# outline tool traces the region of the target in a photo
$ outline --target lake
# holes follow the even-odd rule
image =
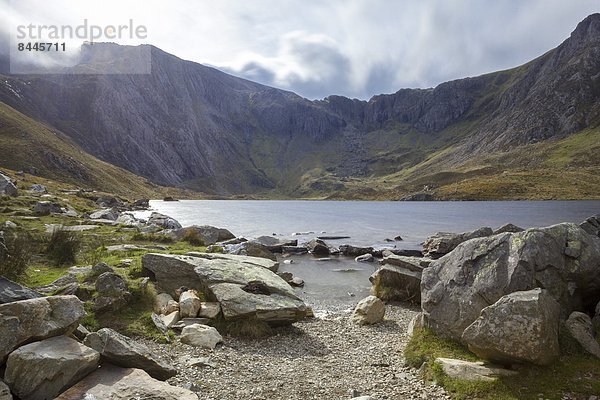
[[[177,219],[184,226],[195,225],[211,225],[228,229],[237,236],[249,238],[266,235],[296,238],[300,242],[307,241],[317,236],[350,236],[350,239],[327,241],[333,245],[348,244],[382,247],[394,247],[408,249],[418,249],[427,236],[439,231],[462,232],[485,226],[495,229],[509,222],[524,228],[550,225],[562,222],[580,222],[589,216],[600,212],[600,201],[505,201],[483,202],[381,202],[359,201],[195,200],[183,200],[176,202],[150,201],[151,211],[157,211]],[[292,256],[293,264],[281,264],[280,271],[289,271],[304,279],[306,283],[304,288],[298,289],[301,296],[318,310],[337,310],[349,308],[359,299],[369,294],[370,285],[367,277],[377,269],[378,263],[357,263],[347,257],[332,257],[330,261],[318,261],[310,256]],[[385,242],[399,235],[404,241]],[[141,212],[137,216],[146,217],[151,212]],[[308,233],[305,235],[294,235],[294,233]],[[340,272],[349,269],[354,271]]]

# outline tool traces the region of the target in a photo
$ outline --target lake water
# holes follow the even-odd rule
[[[211,225],[228,229],[237,236],[249,238],[265,235],[273,235],[298,239],[300,243],[318,236],[350,236],[350,239],[327,241],[333,245],[348,244],[409,249],[418,249],[427,236],[439,231],[462,232],[485,226],[496,228],[509,222],[524,228],[550,225],[562,222],[580,222],[589,216],[600,212],[600,201],[509,201],[487,202],[381,202],[359,201],[305,201],[205,200],[184,200],[176,202],[150,201],[151,211],[157,211],[177,219],[184,226],[195,225]],[[280,271],[289,271],[305,280],[306,286],[298,291],[300,295],[317,309],[339,310],[351,307],[359,299],[369,294],[370,283],[367,278],[377,269],[378,263],[358,263],[346,257],[332,257],[330,261],[318,261],[310,256],[292,256],[293,264],[281,264]],[[402,236],[403,241],[389,243],[384,239]],[[138,213],[142,218],[150,212]],[[309,233],[298,236],[293,233]],[[348,269],[354,270],[349,272],[339,272]]]

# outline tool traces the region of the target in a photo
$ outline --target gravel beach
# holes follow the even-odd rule
[[[360,326],[350,323],[349,314],[335,314],[298,323],[293,326],[275,329],[275,335],[261,339],[242,339],[228,336],[224,337],[224,343],[212,351],[192,347],[178,342],[164,346],[150,341],[145,343],[177,368],[180,373],[168,381],[172,384],[196,391],[200,399],[238,400],[249,399],[349,399],[356,396],[371,396],[375,399],[450,399],[443,389],[420,380],[417,371],[404,366],[403,351],[407,341],[406,329],[416,310],[405,305],[387,304],[385,321],[372,326]],[[200,362],[196,367],[189,365]]]

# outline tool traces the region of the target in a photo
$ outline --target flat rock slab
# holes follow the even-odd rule
[[[123,367],[132,368],[138,368],[144,370],[155,379],[166,380],[176,375],[177,371],[171,366],[162,361],[146,346],[109,328],[104,328],[85,337],[84,344],[94,349],[100,353],[102,357],[112,363]]]
[[[436,358],[435,363],[440,364],[445,374],[451,378],[470,381],[480,381],[489,382],[497,380],[500,377],[517,375],[516,371],[506,369],[496,365],[486,364],[483,362],[472,362],[454,359],[444,358]]]
[[[177,400],[198,400],[198,396],[191,391],[154,379],[143,370],[117,367],[109,364],[104,364],[101,368],[88,376],[59,396],[55,400],[113,400],[136,399]]]
[[[0,276],[0,304],[4,304],[13,302],[18,301],[42,297],[43,295],[33,290]]]
[[[46,231],[47,233],[51,233],[57,229],[60,229],[64,231],[80,232],[92,230],[99,228],[99,225],[81,225],[65,226],[58,224],[47,224],[46,227]]]

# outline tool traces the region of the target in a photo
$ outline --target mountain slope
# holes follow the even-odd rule
[[[171,192],[166,188],[162,188],[146,180],[120,168],[99,160],[81,150],[69,139],[60,133],[22,114],[3,103],[0,103],[0,166],[14,170],[25,170],[47,178],[62,182],[74,184],[86,188],[91,188],[121,195],[132,199],[144,197],[153,198]]]
[[[600,13],[586,18],[559,47],[518,68],[445,83],[433,89],[403,89],[393,94],[375,96],[369,102],[332,96],[320,101],[309,101],[294,94],[247,81],[151,48],[152,73],[148,75],[61,75],[5,76],[0,87],[0,101],[65,133],[86,152],[161,184],[186,187],[218,194],[258,193],[299,197],[327,195],[345,198],[396,198],[425,189],[436,198],[494,197],[490,194],[477,194],[465,183],[478,179],[502,178],[509,171],[517,173],[524,168],[546,170],[551,148],[571,145],[561,141],[582,130],[597,143],[600,121]],[[100,72],[109,63],[139,62],[141,48],[99,43],[87,49],[86,59],[75,68]],[[527,198],[552,197],[557,194],[537,189],[513,194]],[[572,178],[585,181],[586,187],[599,189],[592,175],[585,173]],[[598,168],[598,161],[594,157],[575,167],[582,171]],[[535,178],[525,186],[536,186]]]

